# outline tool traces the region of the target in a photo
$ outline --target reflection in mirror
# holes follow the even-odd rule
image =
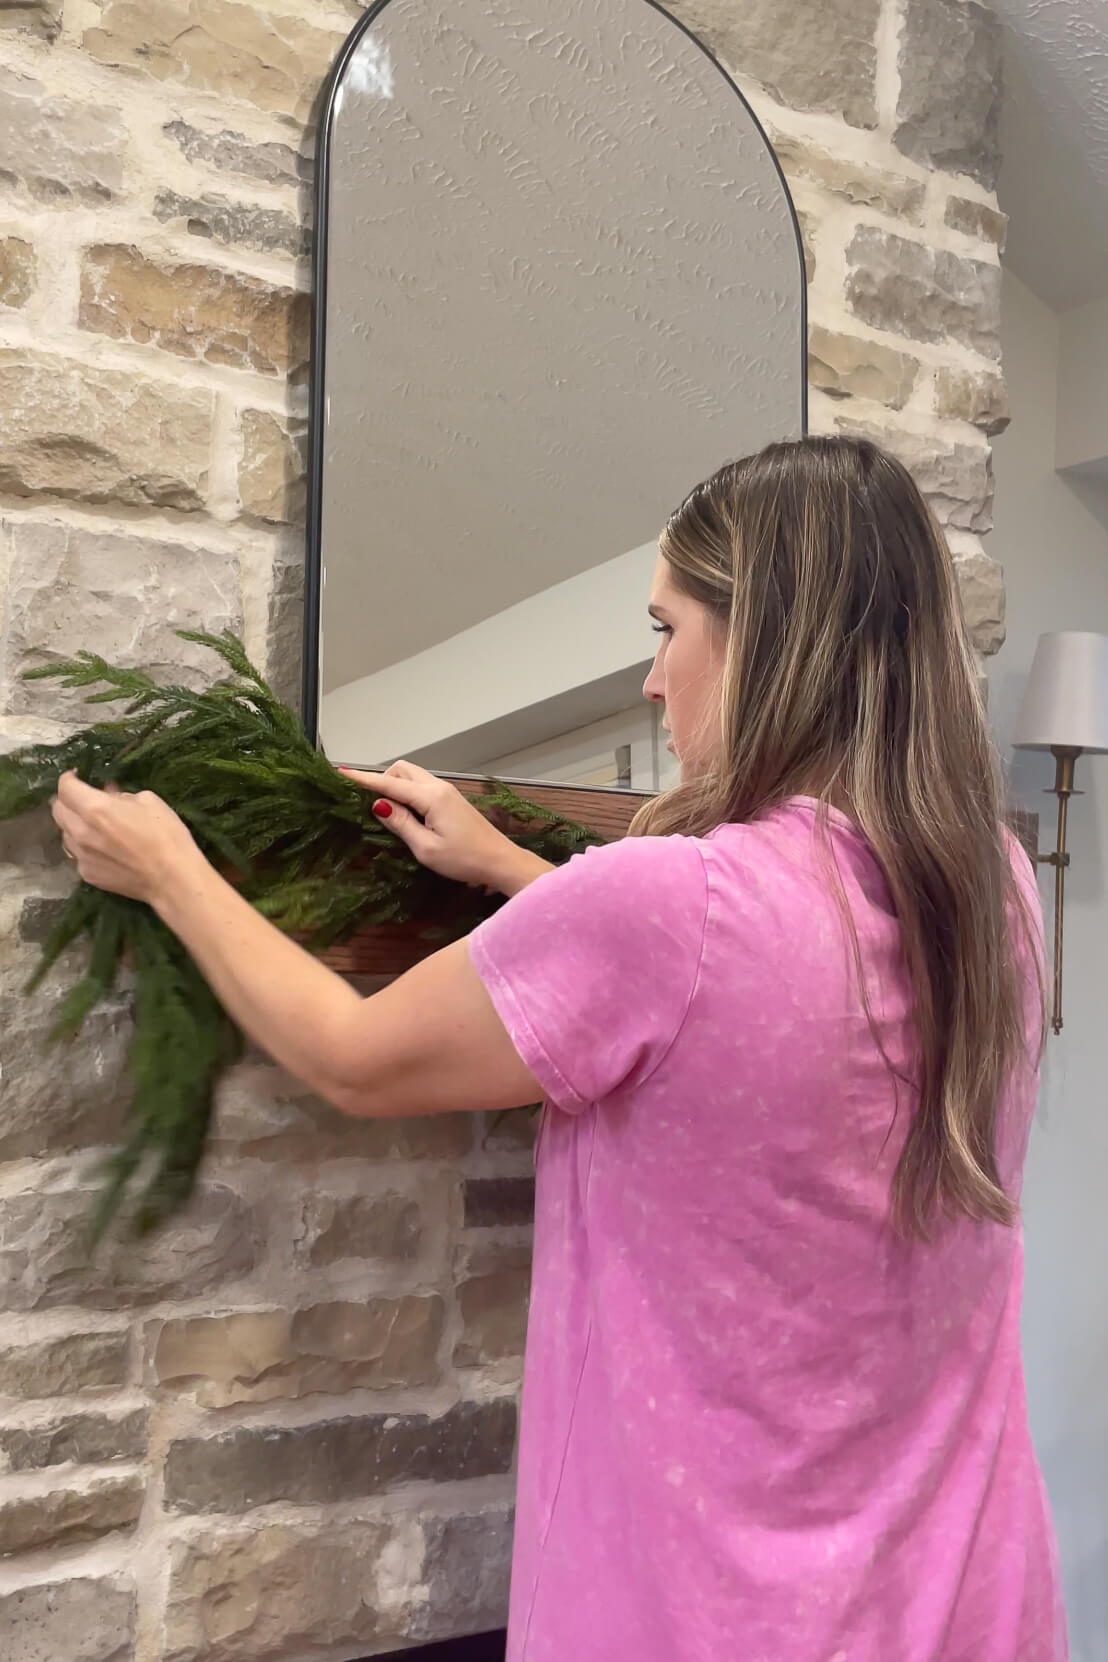
[[[794,211],[769,144],[734,84],[700,45],[650,0],[384,0],[356,28],[335,71],[321,141],[306,714],[331,760],[370,767],[402,756],[440,771],[658,790],[671,782],[656,714],[640,698],[655,643],[645,608],[661,525],[690,488],[724,461],[804,430],[804,268]]]

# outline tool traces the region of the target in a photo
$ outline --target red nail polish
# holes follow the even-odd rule
[[[385,800],[377,801],[373,806],[373,813],[378,817],[382,819],[387,819],[392,816],[393,809],[392,804]]]

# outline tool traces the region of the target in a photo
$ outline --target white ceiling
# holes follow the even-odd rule
[[[1059,311],[1108,295],[1108,0],[992,0],[1005,26],[1004,97],[1001,120],[1000,204],[1011,217],[1005,262],[1036,294]]]

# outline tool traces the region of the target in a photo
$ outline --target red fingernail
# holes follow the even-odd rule
[[[384,819],[391,817],[393,810],[392,804],[385,800],[376,802],[373,806],[373,813],[378,817]]]

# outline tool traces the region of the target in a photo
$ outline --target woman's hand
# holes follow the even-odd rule
[[[184,822],[162,799],[150,792],[124,793],[111,784],[101,791],[84,783],[71,771],[60,778],[51,813],[62,833],[64,852],[75,862],[83,882],[154,906],[169,873],[184,860],[203,858]]]
[[[414,765],[399,760],[384,773],[338,768],[339,772],[378,797],[373,810],[408,847],[420,863],[441,876],[511,896],[551,868],[544,860],[521,849],[491,823],[453,785]]]

